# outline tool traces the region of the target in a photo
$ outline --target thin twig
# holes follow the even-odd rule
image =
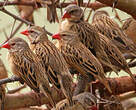
[[[26,87],[26,85],[23,85],[19,87],[12,90],[8,90],[8,94],[13,94],[17,92],[18,92]]]
[[[4,8],[1,8],[0,11],[2,11],[2,12],[7,14],[11,16],[17,20],[18,20],[28,25],[34,25],[34,24],[28,21],[17,16],[11,13]]]
[[[11,78],[7,78],[3,79],[0,80],[0,85],[13,82],[17,81],[21,81],[21,79],[19,77],[13,76]]]
[[[90,11],[86,20],[88,22],[92,13],[93,10],[91,8]]]

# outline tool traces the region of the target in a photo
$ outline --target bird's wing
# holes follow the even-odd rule
[[[37,70],[39,70],[37,66],[38,64],[39,63],[35,63],[31,56],[31,55],[26,57],[24,56],[22,56],[20,60],[23,62],[21,63],[19,63],[14,61],[15,66],[16,64],[17,71],[19,75],[25,82],[29,87],[38,92],[39,92],[38,83],[37,85],[36,77],[36,73],[37,75],[39,71]]]
[[[67,62],[68,63],[77,69],[77,71],[79,71],[82,75],[87,76],[86,72],[87,73],[89,73],[95,76],[96,75],[98,75],[98,71],[99,71],[98,66],[95,66],[98,64],[94,65],[96,63],[97,63],[96,59],[94,57],[86,47],[79,43],[78,42],[78,46],[67,46],[66,51],[63,51],[62,49],[62,53],[64,57]]]

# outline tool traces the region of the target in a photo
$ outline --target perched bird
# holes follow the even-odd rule
[[[81,42],[91,51],[93,55],[97,57],[101,63],[107,66],[113,70],[115,71],[115,69],[113,65],[111,63],[101,44],[101,41],[99,35],[95,29],[92,25],[85,21],[84,20],[84,16],[83,11],[79,6],[75,5],[70,5],[65,8],[64,13],[62,17],[62,21],[60,22],[59,31],[72,31],[78,33],[78,36]]]
[[[100,35],[101,42],[104,48],[104,52],[105,51],[107,55],[110,60],[110,61],[114,67],[115,68],[117,69],[115,70],[123,70],[128,73],[131,77],[133,79],[134,83],[136,83],[136,79],[135,78],[131,72],[125,58],[124,57],[120,51],[113,43],[113,42],[110,41],[106,36],[102,35]],[[118,71],[114,71],[117,73],[118,75]]]
[[[96,30],[110,39],[119,49],[122,53],[133,53],[133,55],[136,55],[136,46],[130,38],[129,40],[129,38],[123,31],[115,21],[109,17],[108,13],[105,11],[96,11],[92,19],[92,24],[96,29]]]
[[[49,100],[54,107],[55,107],[55,103],[52,97],[51,93],[51,89],[49,85],[49,82],[47,76],[45,72],[45,70],[42,66],[42,64],[41,62],[35,54],[31,51],[27,42],[20,38],[12,38],[6,43],[2,45],[2,48],[7,48],[9,51],[8,59],[10,64],[11,69],[13,73],[14,74],[19,77],[31,88],[36,92],[39,92],[39,88],[47,97],[48,95]]]
[[[6,91],[5,90],[6,84],[2,85],[0,85],[0,94],[1,104],[1,108],[0,106],[1,110],[4,110],[5,97]],[[0,79],[3,79],[8,77],[8,73],[5,66],[0,58]]]
[[[125,32],[128,37],[136,44],[136,30],[135,32],[136,28],[136,20],[132,18],[129,18],[123,23],[122,28],[123,32]]]
[[[33,6],[26,6],[22,5],[18,5],[16,6],[19,13],[21,17],[22,18],[31,22],[34,23],[33,14],[34,10],[35,10]],[[28,1],[26,0],[13,0],[16,1],[23,2]],[[30,1],[35,1],[33,0],[28,0]]]
[[[100,80],[100,82],[104,84],[105,86],[109,91],[110,92],[112,92],[108,83],[105,76],[102,65],[100,63],[96,58],[80,41],[78,37],[78,34],[74,33],[70,31],[64,31],[53,35],[52,38],[54,39],[58,39],[59,41],[60,50],[66,61],[69,65],[77,70],[84,78],[83,80],[87,80],[86,81],[84,85],[86,85],[90,82],[94,81],[95,79],[96,78]]]
[[[100,62],[103,66],[103,67],[105,66],[109,67],[114,71],[117,73],[118,73],[119,69],[122,69],[129,74],[132,78],[134,82],[136,82],[135,77],[134,77],[129,69],[124,57],[123,58],[122,54],[114,44],[114,42],[113,42],[107,38],[106,37],[108,36],[104,36],[105,34],[97,32],[98,31],[96,26],[92,25],[91,25],[83,20],[83,10],[79,7],[75,5],[70,5],[65,9],[63,17],[62,21],[60,25],[60,31],[68,31],[70,30],[74,32],[78,33],[78,36],[80,40],[93,54],[93,55],[97,57]],[[107,25],[106,25],[102,28],[107,28]],[[63,20],[64,19],[65,17],[65,20]],[[134,46],[133,43],[132,45]],[[105,31],[106,33],[106,30]],[[127,40],[127,37],[126,38]]]
[[[50,81],[57,89],[61,89],[63,92],[66,98],[68,99],[70,106],[73,105],[72,96],[72,77],[69,71],[67,64],[65,60],[58,49],[57,48],[52,42],[48,40],[48,37],[44,29],[38,26],[32,26],[27,30],[20,33],[27,35],[30,42],[30,45],[34,47],[32,49],[36,54],[39,58],[40,59],[41,59],[43,63],[43,67],[45,68],[48,75]]]

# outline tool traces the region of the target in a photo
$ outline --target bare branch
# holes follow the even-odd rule
[[[18,92],[26,87],[26,85],[23,85],[19,87],[12,90],[8,90],[8,94],[13,94],[17,92]]]
[[[136,1],[134,0],[129,1],[127,0],[118,0],[117,5],[116,3],[116,8],[117,8],[133,16],[133,18],[135,18],[136,20],[136,10],[135,12],[136,8]],[[115,0],[96,0],[106,5],[111,6],[112,6],[112,5]]]
[[[11,78],[7,78],[3,79],[0,80],[0,85],[8,83],[17,81],[21,81],[21,79],[19,77],[13,76]]]
[[[4,8],[1,8],[0,11],[2,11],[2,12],[7,14],[11,16],[15,19],[20,21],[28,25],[34,25],[34,24],[28,21],[17,16],[11,13]]]

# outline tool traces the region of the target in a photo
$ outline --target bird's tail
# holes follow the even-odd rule
[[[62,91],[67,99],[69,103],[70,107],[71,106],[74,104],[72,98],[73,94],[72,96],[72,80],[70,76],[69,78],[69,75],[64,74],[62,75],[58,75],[58,79],[60,83]]]
[[[111,94],[112,92],[112,91],[108,82],[108,81],[105,76],[101,77],[98,76],[99,81],[103,84],[104,84],[104,85],[108,90]]]

